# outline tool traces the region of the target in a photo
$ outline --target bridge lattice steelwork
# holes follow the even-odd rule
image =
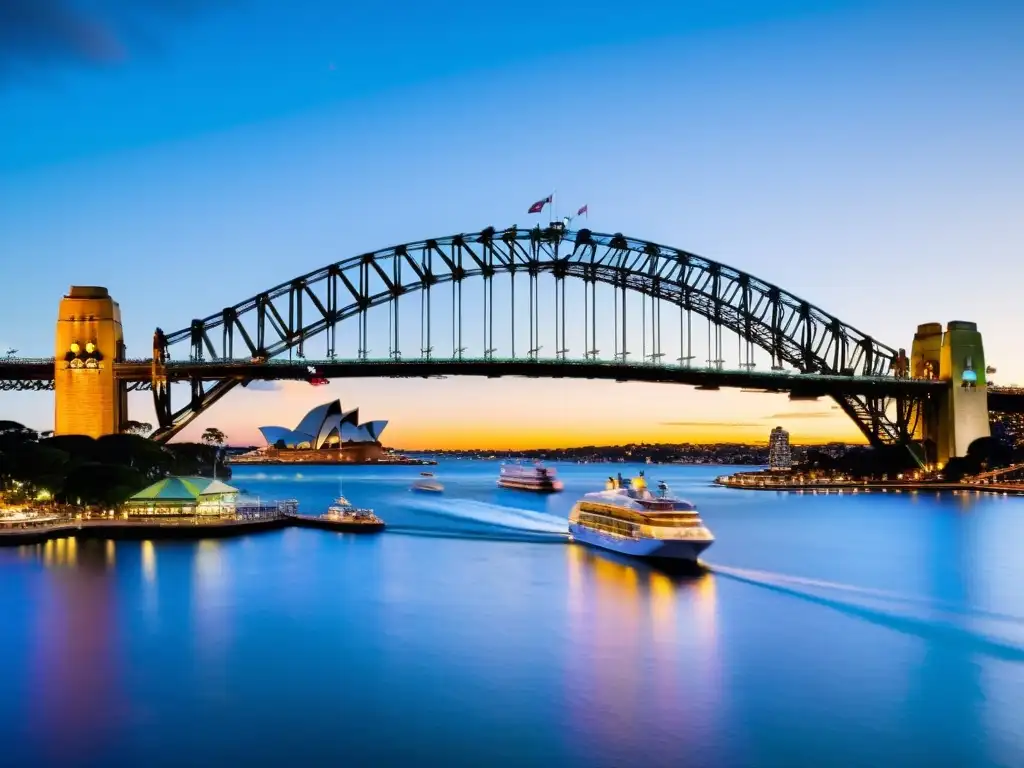
[[[662,307],[678,309],[679,368],[693,363],[693,317],[705,318],[708,326],[708,369],[724,368],[723,330],[736,336],[741,368],[752,373],[755,349],[767,351],[772,369],[864,380],[893,377],[902,372],[901,354],[808,302],[754,276],[686,251],[624,236],[552,227],[482,231],[400,245],[348,258],[293,279],[171,333],[155,332],[152,384],[159,426],[154,438],[167,439],[245,379],[194,374],[188,405],[172,410],[167,364],[178,347],[192,364],[247,360],[258,364],[286,353],[303,360],[314,337],[323,339],[325,359],[337,360],[342,328],[355,330],[358,361],[369,361],[368,334],[370,309],[388,306],[389,360],[402,360],[402,297],[418,293],[419,348],[413,357],[421,361],[464,360],[467,325],[484,339],[483,360],[497,367],[501,360],[540,361],[542,317],[539,276],[554,277],[553,324],[556,360],[569,361],[566,328],[583,326],[584,360],[599,362],[598,327],[613,318],[613,361],[632,366],[664,365]],[[920,396],[879,395],[866,385],[860,393],[848,386],[828,392],[874,444],[896,443],[912,435],[919,412]],[[449,293],[451,355],[439,354],[433,308],[441,290]],[[566,278],[574,278],[583,284],[583,317],[566,317]],[[495,283],[507,281],[510,314],[495,321]],[[636,342],[636,329],[629,325],[631,295],[641,297],[639,356],[628,347]],[[478,282],[473,319],[464,312],[464,286],[469,278]],[[526,323],[516,319],[525,280],[528,306]],[[598,287],[612,292],[612,308],[600,293]]]

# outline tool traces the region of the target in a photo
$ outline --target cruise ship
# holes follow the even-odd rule
[[[508,489],[523,490],[544,493],[551,493],[560,491],[564,488],[562,482],[556,478],[554,470],[543,466],[538,463],[530,466],[516,464],[502,465],[497,483],[499,487]]]
[[[714,542],[714,536],[704,525],[694,505],[670,495],[668,487],[664,482],[659,483],[657,493],[649,491],[642,471],[639,476],[625,482],[621,476],[609,479],[605,490],[586,494],[572,509],[569,519],[569,533],[572,540],[631,556],[684,563],[696,565],[700,554]]]

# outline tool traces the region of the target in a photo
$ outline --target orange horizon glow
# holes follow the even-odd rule
[[[748,393],[737,390],[701,391],[678,385],[535,379],[454,377],[448,380],[353,379],[315,388],[303,382],[283,382],[268,390],[239,389],[203,414],[177,437],[176,442],[198,441],[204,429],[213,425],[225,433],[231,446],[264,445],[258,426],[274,425],[293,428],[312,407],[337,398],[345,408],[359,407],[360,421],[389,420],[381,443],[402,450],[516,450],[636,444],[733,444],[766,445],[771,428],[782,425],[795,445],[832,443],[866,444],[860,429],[830,400],[792,402],[784,395]],[[140,406],[130,405],[134,419],[147,401],[140,397]]]

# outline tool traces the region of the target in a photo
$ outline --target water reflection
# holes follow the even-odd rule
[[[674,746],[707,736],[715,719],[711,710],[718,706],[717,639],[714,578],[709,574],[686,577],[671,576],[639,562],[576,545],[567,546],[570,649],[566,682],[573,725],[597,753],[605,754],[612,763],[628,764],[631,751],[641,747],[648,752],[652,744],[667,757]]]
[[[47,570],[47,576],[31,596],[36,605],[31,658],[27,671],[30,700],[26,702],[27,732],[39,736],[47,754],[41,756],[42,762],[72,761],[91,745],[97,746],[107,737],[109,721],[123,714],[125,709],[118,697],[120,669],[117,647],[120,641],[114,576],[107,567],[111,559],[104,544],[68,538],[26,548],[25,557],[37,559]]]
[[[204,664],[212,673],[217,672],[218,680],[208,679],[210,685],[217,681],[219,694],[224,692],[223,668],[230,639],[231,627],[234,618],[230,609],[232,605],[229,593],[231,588],[228,563],[223,544],[217,540],[203,540],[196,545],[192,568],[192,608],[195,631],[194,638]]]
[[[156,552],[152,541],[142,541],[141,548],[141,560],[144,579],[148,583],[153,583],[156,578]]]

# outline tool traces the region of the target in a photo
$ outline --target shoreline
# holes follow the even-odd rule
[[[438,461],[430,460],[386,461],[342,461],[320,460],[307,460],[285,461],[277,459],[262,459],[258,460],[233,460],[226,462],[226,466],[269,466],[371,466],[377,467],[396,466],[431,466],[436,465]]]
[[[278,517],[251,520],[237,519],[221,519],[205,522],[189,518],[178,520],[77,520],[14,528],[0,527],[0,548],[41,543],[60,538],[69,538],[143,541],[148,540],[181,540],[196,541],[204,539],[240,536],[295,527],[317,529],[360,534],[377,533],[385,530],[386,524],[375,525],[332,520],[300,515],[286,515]]]
[[[962,491],[998,495],[1009,495],[1024,496],[1024,485],[996,484],[979,484],[946,482],[924,483],[920,482],[876,481],[856,482],[852,481],[834,482],[807,482],[803,483],[758,481],[751,478],[750,482],[742,482],[731,476],[720,476],[713,481],[714,485],[737,490],[756,491],[799,492],[810,491],[842,494],[846,493],[897,492],[924,492],[933,491],[937,493],[949,492],[958,493]]]

